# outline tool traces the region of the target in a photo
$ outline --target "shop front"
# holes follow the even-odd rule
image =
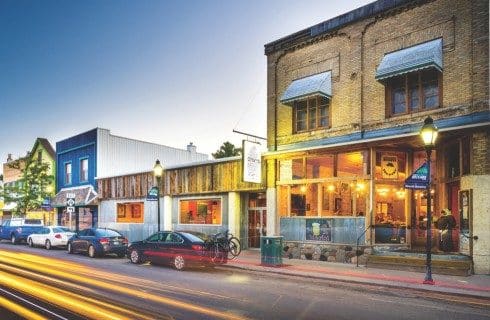
[[[90,185],[61,189],[51,201],[51,205],[55,208],[57,208],[57,216],[56,220],[58,225],[67,227],[74,231],[78,231],[84,229],[98,226],[98,209],[97,194],[91,185]],[[67,201],[68,197],[73,197],[74,201],[74,206],[69,207]]]

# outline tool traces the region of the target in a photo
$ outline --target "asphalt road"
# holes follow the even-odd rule
[[[412,319],[490,319],[490,301],[479,301],[417,293],[381,287],[339,285],[333,282],[272,275],[225,268],[193,269],[180,272],[165,266],[157,266],[149,264],[133,265],[124,258],[108,257],[92,259],[84,255],[71,255],[62,250],[47,250],[40,248],[30,248],[24,245],[12,245],[7,242],[0,242],[0,289],[16,294],[29,301],[68,319],[82,318],[97,319]],[[0,296],[50,319],[56,319],[26,302],[21,302],[3,291]],[[0,319],[8,319],[3,315],[14,316],[6,311],[0,310]]]

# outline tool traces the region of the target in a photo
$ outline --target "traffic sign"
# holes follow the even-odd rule
[[[70,198],[68,199],[67,200],[67,206],[72,207],[75,205],[75,200],[74,198]]]
[[[75,211],[75,207],[71,206],[67,206],[69,207],[66,207],[66,211],[69,213],[74,213]]]

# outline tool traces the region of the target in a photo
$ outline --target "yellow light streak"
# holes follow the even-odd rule
[[[51,275],[83,283],[135,297],[167,305],[178,308],[211,316],[216,318],[227,319],[246,319],[245,317],[213,309],[207,307],[203,307],[174,299],[160,296],[150,293],[131,289],[118,285],[109,283],[92,278],[97,275],[103,278],[119,282],[123,282],[126,287],[128,282],[134,282],[134,279],[126,276],[116,276],[91,269],[89,267],[69,262],[46,258],[34,255],[4,251],[0,251],[0,255],[3,262]],[[189,289],[189,292],[202,294],[202,292]],[[69,270],[69,274],[60,268],[65,267]],[[87,275],[85,276],[76,275],[76,272]],[[102,312],[98,308],[97,312]],[[77,307],[72,310],[78,310]]]
[[[20,305],[16,304],[13,302],[1,296],[0,297],[0,304],[3,308],[7,309],[16,314],[27,319],[34,320],[46,320],[49,318],[46,318]]]

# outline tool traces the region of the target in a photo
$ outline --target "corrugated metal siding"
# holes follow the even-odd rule
[[[98,136],[97,156],[98,154],[97,172],[97,176],[102,178],[129,174],[138,172],[151,171],[157,158],[160,160],[163,166],[172,166],[199,161],[203,161],[208,159],[207,154],[197,153],[192,153],[186,150],[174,148],[132,139],[115,136],[110,134],[109,130],[98,128]]]

